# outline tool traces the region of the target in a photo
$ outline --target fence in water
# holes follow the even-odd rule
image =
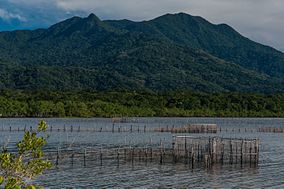
[[[130,132],[128,133],[136,132],[141,133],[152,132],[185,133],[225,133],[229,132],[240,133],[252,133],[256,132],[279,133],[284,133],[284,128],[282,127],[279,128],[275,127],[269,127],[247,128],[233,128],[219,127],[215,124],[195,124],[184,126],[166,126],[152,127],[145,125],[134,125],[112,124],[112,126],[97,126],[86,128],[88,127],[74,126],[49,126],[48,132],[110,132],[117,133]],[[32,131],[36,128],[29,126],[22,127],[2,126],[0,128],[0,132],[19,132]]]
[[[196,160],[199,162],[204,162],[206,166],[210,166],[214,164],[241,164],[239,165],[248,164],[252,164],[257,165],[259,160],[259,139],[242,139],[222,138],[218,137],[208,138],[204,137],[196,138],[188,136],[176,136],[174,138],[173,149],[177,159],[192,159],[192,161]]]
[[[275,133],[284,133],[284,128],[280,128],[270,127],[260,127],[262,128],[258,128],[258,132]]]
[[[156,132],[163,132],[180,133],[217,133],[218,129],[217,125],[215,124],[191,124],[193,125],[188,125],[183,127],[179,127],[175,128],[176,127],[168,128],[170,127],[162,128],[157,128],[153,130]]]
[[[120,163],[135,162],[154,162],[162,164],[167,163],[182,163],[190,165],[193,169],[196,166],[204,165],[206,167],[210,167],[215,164],[221,165],[228,164],[232,164],[256,166],[258,165],[259,157],[259,139],[234,139],[214,137],[213,138],[199,137],[198,138],[186,136],[174,136],[171,147],[162,143],[158,146],[133,147],[111,148],[87,148],[74,150],[70,149],[58,149],[55,151],[46,151],[46,157],[55,163],[55,165],[68,164],[75,164],[75,162],[80,163],[86,166],[89,164],[97,163],[101,165],[108,161]]]
[[[63,125],[65,126],[49,126],[47,132],[110,132],[117,133],[130,132],[128,133],[136,132],[140,133],[151,132],[158,132],[181,133],[211,133],[232,132],[263,132],[264,130],[268,130],[268,128],[261,128],[263,127],[255,128],[225,128],[219,127],[215,124],[193,124],[185,126],[179,126],[171,125],[173,126],[165,125],[166,126],[153,127],[145,125],[120,124],[119,124],[114,123],[110,125],[102,125],[104,126],[94,125],[93,127],[69,126]],[[5,126],[0,127],[0,132],[20,132],[31,131],[35,129],[35,127],[29,126],[19,127]],[[275,128],[270,128],[269,130],[273,130]],[[279,131],[282,129],[275,129],[275,130]]]

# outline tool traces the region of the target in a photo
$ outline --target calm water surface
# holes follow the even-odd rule
[[[284,134],[270,133],[244,132],[244,128],[253,129],[260,127],[284,127],[284,119],[258,118],[139,118],[130,123],[121,123],[114,126],[128,129],[132,125],[134,130],[147,126],[147,128],[154,127],[177,127],[192,123],[215,123],[222,128],[223,132],[219,132],[217,135],[224,137],[260,138],[261,143],[260,150],[260,160],[259,167],[255,168],[246,167],[244,168],[230,166],[222,167],[215,167],[209,171],[203,168],[190,169],[188,165],[180,164],[175,165],[171,164],[160,165],[156,163],[138,163],[133,164],[129,163],[117,165],[113,162],[104,163],[103,166],[92,164],[85,167],[80,164],[76,164],[72,166],[67,164],[54,169],[39,177],[38,181],[42,183],[46,188],[284,188]],[[74,147],[116,147],[128,145],[144,146],[149,143],[158,144],[161,140],[170,145],[172,138],[172,134],[168,133],[142,133],[132,132],[118,133],[104,132],[100,133],[96,132],[55,132],[56,129],[65,127],[68,128],[72,125],[75,131],[79,127],[82,129],[92,129],[101,127],[111,129],[112,125],[111,119],[105,119],[96,118],[92,119],[44,119],[52,126],[54,130],[50,135],[47,148],[52,149],[56,149],[70,144]],[[7,144],[11,146],[22,137],[23,133],[3,131],[1,132],[2,128],[7,129],[11,127],[13,129],[34,126],[38,123],[39,119],[0,119],[0,139],[1,145]],[[231,128],[241,129],[241,132],[232,132]],[[201,136],[212,136],[215,134],[203,134]],[[191,136],[200,136],[201,134],[193,134]],[[224,132],[226,128],[231,131]]]

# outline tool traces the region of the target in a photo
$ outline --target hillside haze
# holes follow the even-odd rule
[[[252,41],[244,37],[232,28],[226,24],[214,25],[202,18],[182,13],[177,14],[168,14],[149,21],[137,22],[126,20],[112,20],[102,21],[96,15],[91,14],[86,18],[74,17],[54,25],[47,29],[41,29],[30,31],[22,31],[0,32],[0,89],[22,89],[79,90],[83,89],[96,90],[137,90],[160,91],[187,90],[209,92],[251,92],[272,93],[284,91],[284,53]]]

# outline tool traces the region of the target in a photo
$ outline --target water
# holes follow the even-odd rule
[[[252,168],[248,167],[242,168],[234,166],[214,167],[210,170],[202,168],[190,169],[188,165],[180,164],[175,165],[171,164],[160,165],[156,163],[145,163],[138,162],[133,165],[129,163],[118,165],[115,163],[106,163],[102,166],[91,164],[85,167],[80,164],[72,165],[64,165],[47,172],[36,180],[41,183],[47,188],[284,188],[284,182],[282,178],[284,177],[284,133],[272,133],[244,132],[239,132],[221,132],[216,135],[228,137],[259,138],[261,142],[260,151],[260,160],[258,168]],[[74,132],[51,132],[48,144],[48,148],[55,149],[66,144],[79,147],[80,146],[91,147],[95,148],[102,147],[113,147],[129,145],[138,145],[142,146],[149,142],[158,143],[162,140],[170,143],[173,136],[169,133],[143,133],[131,132],[119,133],[105,132],[101,133],[95,132],[75,132],[79,126],[83,129],[103,128],[112,128],[112,124],[110,119],[45,119],[54,129],[73,126]],[[266,118],[262,119],[256,118],[140,118],[133,123],[121,123],[115,125],[124,128],[132,126],[134,131],[139,128],[143,129],[144,125],[151,127],[182,126],[189,123],[215,123],[223,129],[242,128],[240,129],[248,128],[255,129],[259,127],[284,127],[284,119],[278,119]],[[0,129],[12,127],[12,129],[34,126],[38,123],[39,119],[0,119]],[[0,132],[2,146],[8,141],[8,146],[11,146],[23,136],[21,132]],[[212,136],[215,134],[196,134],[199,135]]]

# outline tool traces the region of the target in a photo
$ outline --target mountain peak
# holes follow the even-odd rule
[[[98,21],[102,21],[93,13],[92,13],[86,18],[89,20]]]
[[[163,15],[157,18],[170,17],[181,17],[185,16],[190,17],[194,17],[192,15],[182,12],[178,12],[180,13],[168,13]]]
[[[154,19],[152,20],[162,20],[160,19],[168,21],[169,19],[171,20],[175,20],[177,22],[189,21],[194,22],[206,24],[212,24],[210,23],[206,20],[203,18],[199,16],[196,16],[188,14],[183,12],[178,12],[180,13],[175,13],[173,14],[169,13],[161,16]]]

